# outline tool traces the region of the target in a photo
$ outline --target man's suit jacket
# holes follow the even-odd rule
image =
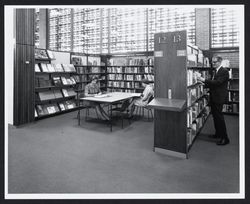
[[[205,80],[205,87],[208,87],[210,90],[210,101],[214,103],[222,104],[227,102],[228,98],[228,92],[227,90],[229,77],[229,73],[227,69],[222,67],[221,67],[215,75],[213,80]]]

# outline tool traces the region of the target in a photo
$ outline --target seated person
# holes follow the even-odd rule
[[[128,112],[130,117],[131,117],[134,111],[136,105],[137,106],[142,106],[142,107],[147,105],[151,96],[154,96],[154,84],[150,81],[146,79],[143,79],[142,82],[142,86],[146,88],[144,90],[143,92],[140,97],[141,98],[133,99],[132,101],[128,107],[129,111]]]
[[[91,82],[85,86],[85,97],[96,96],[96,95],[100,95],[102,94],[98,83],[98,78],[97,76],[93,76],[91,79]],[[106,112],[103,109],[100,104],[101,103],[95,102],[89,102],[89,105],[96,108],[97,113],[102,120],[108,120],[110,119]]]

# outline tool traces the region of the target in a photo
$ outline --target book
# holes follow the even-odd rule
[[[62,111],[66,110],[65,105],[63,103],[59,103],[59,106],[61,110]]]
[[[35,112],[34,111],[35,117],[39,117],[38,116],[36,109],[34,110]]]
[[[72,82],[72,84],[76,84],[76,81],[74,77],[72,75],[70,78]]]
[[[39,97],[41,101],[55,99],[55,96],[53,91],[43,91],[45,92],[41,92],[37,93],[39,94]]]
[[[76,70],[73,64],[69,64],[68,66],[71,71],[72,72],[76,72]]]
[[[68,91],[66,89],[62,89],[62,94],[63,92],[64,97],[69,97]]]
[[[46,111],[44,109],[42,105],[37,105],[36,107],[38,115],[41,116],[46,115]]]
[[[47,68],[49,72],[55,72],[55,70],[54,66],[50,65],[52,64],[47,64]]]
[[[68,64],[62,64],[62,66],[65,72],[71,72],[70,68],[69,68]]]
[[[45,49],[35,49],[35,59],[49,59],[47,53]]]
[[[41,71],[38,64],[35,64],[35,72],[41,72]]]
[[[47,51],[48,57],[51,59],[55,59],[54,53],[52,51],[48,50]]]
[[[56,111],[54,106],[47,106],[48,113],[51,114],[55,113]]]
[[[56,72],[64,72],[64,70],[61,65],[62,64],[53,64],[54,67]]]
[[[61,86],[62,85],[61,78],[59,77],[53,77],[53,82],[55,86]]]
[[[61,80],[63,85],[67,85],[68,83],[67,79],[65,77],[61,77]]]
[[[75,96],[76,94],[76,92],[71,88],[72,89],[67,89],[68,96]]]
[[[61,90],[54,90],[54,94],[55,98],[63,98],[63,96]]]
[[[48,67],[47,69],[47,64],[43,63],[41,63],[40,66],[41,66],[41,70],[44,72],[49,72]]]

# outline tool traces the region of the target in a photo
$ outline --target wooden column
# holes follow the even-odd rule
[[[34,121],[34,15],[35,9],[15,9],[15,20],[14,18],[15,31],[14,36],[15,34],[16,43],[14,49],[14,125],[19,125]]]
[[[186,60],[187,47],[186,42],[186,31],[180,31],[176,32],[160,33],[155,34],[155,54],[154,52],[155,60],[155,98],[162,98],[160,99],[168,98],[168,90],[171,89],[172,101],[174,103],[174,99],[182,100],[185,102],[187,97]],[[169,151],[177,152],[181,154],[185,157],[187,152],[186,129],[186,111],[165,110],[161,110],[156,108],[155,111],[154,136],[154,147]]]

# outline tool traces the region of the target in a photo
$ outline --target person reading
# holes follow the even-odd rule
[[[98,78],[97,76],[93,76],[91,79],[91,82],[85,86],[85,97],[87,97],[100,96],[102,93],[100,89],[100,87],[98,83]],[[103,108],[101,107],[100,103],[96,102],[88,102],[90,106],[94,107],[96,110],[99,117],[103,120],[110,120],[110,118]]]

